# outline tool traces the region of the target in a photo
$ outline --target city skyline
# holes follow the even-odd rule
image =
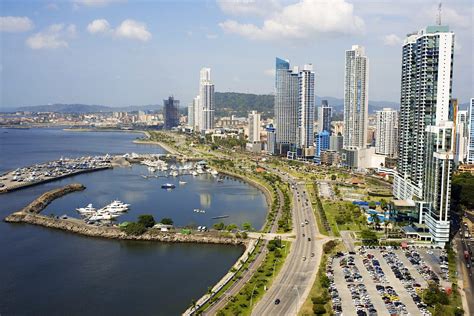
[[[204,64],[214,69],[214,81],[219,83],[219,91],[231,91],[264,94],[272,92],[274,71],[272,65],[274,56],[285,56],[297,64],[310,61],[318,71],[316,79],[323,78],[318,86],[318,95],[343,97],[344,53],[348,46],[357,43],[365,46],[371,57],[370,81],[370,99],[399,102],[400,69],[391,66],[399,60],[401,52],[401,39],[420,25],[435,25],[437,3],[417,2],[405,2],[400,7],[393,3],[376,3],[336,1],[327,14],[344,12],[349,21],[336,25],[328,24],[326,30],[311,22],[297,26],[288,11],[307,9],[309,17],[319,16],[324,7],[321,3],[311,6],[308,1],[280,3],[272,1],[273,6],[250,2],[165,3],[141,3],[121,1],[79,1],[55,2],[43,1],[18,3],[7,1],[2,3],[1,35],[3,59],[1,69],[2,107],[56,103],[80,103],[119,106],[135,104],[155,104],[171,93],[180,97],[183,105],[191,103],[197,87],[193,74]],[[443,5],[443,19],[456,33],[456,49],[453,94],[463,104],[469,102],[472,84],[470,57],[472,50],[469,13],[472,9],[468,1],[454,1]],[[275,39],[271,29],[265,26],[269,20],[304,30],[295,34],[282,34],[282,41]],[[178,12],[186,22],[175,26],[171,32],[164,32],[173,14]],[[163,48],[163,42],[174,47],[175,53],[169,54]],[[245,32],[244,21],[256,38]],[[204,42],[208,49],[195,50]],[[238,53],[240,47],[246,47],[245,54]],[[383,25],[379,20],[384,17]]]

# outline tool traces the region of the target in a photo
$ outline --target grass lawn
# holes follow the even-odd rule
[[[331,227],[336,236],[340,236],[339,231],[344,230],[358,231],[367,227],[366,223],[359,220],[358,216],[351,211],[350,212],[351,203],[342,201],[323,201],[323,206],[326,216]],[[336,221],[336,217],[342,214],[346,214],[348,216],[347,220],[343,223],[338,224]]]

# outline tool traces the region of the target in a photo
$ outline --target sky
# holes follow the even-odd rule
[[[181,100],[181,106],[186,106],[198,92],[200,67],[210,67],[216,91],[266,94],[274,92],[274,69],[275,57],[288,58],[293,66],[312,63],[316,74],[315,93],[320,96],[343,97],[345,51],[355,44],[363,45],[369,58],[369,98],[371,102],[379,100],[399,102],[400,89],[401,49],[405,35],[436,23],[439,2],[426,0],[291,0],[167,0],[64,0],[58,1],[0,0],[0,108],[42,104],[65,103],[98,104],[112,106],[159,104],[170,94]],[[442,24],[449,25],[456,37],[453,86],[453,95],[463,103],[474,97],[473,69],[474,11],[471,0],[443,1],[441,14]]]

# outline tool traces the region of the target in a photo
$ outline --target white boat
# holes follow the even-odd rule
[[[162,183],[161,188],[166,189],[174,189],[175,187],[175,185],[174,184],[166,183],[164,184],[163,185]]]
[[[179,181],[179,184],[182,185],[186,184],[188,182],[184,181]]]
[[[197,213],[205,213],[205,210],[201,209],[194,209],[193,211]]]
[[[81,208],[77,208],[76,211],[83,215],[92,215],[96,213],[96,209],[91,205],[93,204],[89,204],[85,207]]]
[[[194,176],[198,176],[198,173],[195,171],[193,171],[192,174]]]
[[[211,170],[210,172],[213,176],[217,176],[218,174],[219,173],[215,170]]]
[[[96,214],[90,217],[89,220],[91,221],[106,220],[110,220],[119,216],[120,215],[107,213],[102,213],[100,214]]]

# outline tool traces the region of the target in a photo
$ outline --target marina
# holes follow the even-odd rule
[[[177,243],[167,243],[126,240],[119,241],[101,238],[87,238],[60,230],[30,225],[18,225],[0,222],[0,226],[3,269],[0,273],[0,309],[7,314],[38,314],[59,315],[58,310],[68,310],[71,315],[112,313],[116,315],[155,315],[157,303],[163,315],[176,315],[181,313],[193,298],[199,297],[218,281],[238,259],[244,250],[241,246]],[[2,218],[22,208],[44,192],[75,182],[84,184],[85,190],[66,195],[51,202],[43,211],[41,217],[61,225],[77,227],[78,232],[93,232],[111,228],[86,224],[76,209],[90,205],[98,210],[115,200],[130,204],[130,209],[115,220],[117,224],[127,221],[136,221],[140,214],[151,214],[158,220],[165,217],[172,218],[176,226],[196,225],[196,232],[201,227],[213,227],[211,217],[220,215],[223,211],[236,216],[231,218],[240,226],[240,217],[258,226],[263,224],[267,208],[262,192],[242,181],[222,175],[215,177],[207,171],[194,176],[183,169],[177,178],[163,172],[163,177],[146,179],[140,175],[160,175],[161,170],[150,174],[146,166],[137,161],[123,167],[108,168],[95,172],[74,174],[6,193],[0,195]],[[4,146],[2,172],[64,157],[101,156],[104,151],[121,158],[127,151],[145,157],[150,153],[158,154],[161,159],[167,159],[160,147],[131,143],[136,136],[126,133],[102,133],[66,132],[59,130],[32,129],[10,131],[2,137],[23,133],[15,139],[28,140],[23,147]],[[187,162],[167,160],[169,173],[173,164],[178,168]],[[170,191],[159,188],[165,182],[173,183],[177,188]],[[79,308],[76,303],[78,297],[88,302]],[[185,290],[181,285],[191,279],[195,280]],[[130,293],[123,294],[123,284],[129,284]],[[207,213],[194,213],[195,208],[204,209]],[[75,286],[64,289],[64,281]],[[175,234],[186,241],[192,237]],[[37,284],[42,284],[43,291],[37,292]],[[51,294],[55,296],[55,303],[50,305]],[[30,160],[34,151],[38,161]],[[13,263],[9,258],[24,258]],[[54,219],[65,214],[68,219]],[[138,307],[134,302],[144,299]],[[24,304],[25,298],[31,304]],[[195,274],[196,269],[202,272]]]

